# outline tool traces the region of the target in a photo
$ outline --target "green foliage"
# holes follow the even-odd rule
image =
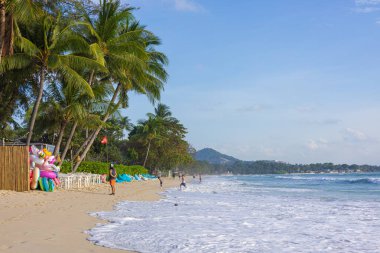
[[[109,172],[109,163],[99,162],[91,162],[85,161],[87,162],[82,162],[77,171],[78,172],[82,172],[96,174],[108,174]],[[149,173],[147,169],[141,166],[137,165],[128,166],[119,164],[115,164],[115,168],[118,174],[127,174],[131,175],[140,174],[144,174]],[[61,172],[64,173],[70,173],[71,171],[71,164],[68,162],[64,162],[61,167]]]
[[[148,167],[163,170],[168,170],[181,165],[191,163],[192,158],[189,152],[190,148],[189,144],[184,139],[187,132],[186,128],[174,117],[173,117],[169,107],[163,104],[158,104],[154,114],[150,113],[146,114],[148,119],[139,121],[137,126],[129,133],[129,147],[138,153],[138,162]]]
[[[162,41],[137,20],[133,14],[134,8],[123,4],[118,0],[103,0],[98,3],[88,0],[45,1],[41,0],[32,1],[14,0],[5,10],[14,16],[13,25],[6,28],[12,30],[12,37],[6,40],[14,44],[9,46],[9,52],[0,61],[0,109],[0,137],[5,137],[7,142],[28,135],[28,143],[33,133],[33,140],[56,145],[56,152],[60,151],[62,160],[86,157],[86,161],[79,168],[77,172],[108,173],[108,163],[101,163],[105,161],[112,161],[119,164],[143,164],[150,168],[166,170],[193,161],[189,151],[189,145],[185,140],[186,129],[171,113],[167,105],[158,104],[153,115],[148,113],[148,120],[143,120],[139,126],[133,129],[127,117],[118,116],[118,109],[128,107],[129,95],[132,91],[146,95],[152,103],[159,99],[168,75],[166,71],[168,60],[164,54],[156,50]],[[143,173],[147,170],[140,166],[126,166],[118,165],[119,173]],[[71,166],[66,161],[62,166],[62,172],[71,172]],[[108,145],[100,145],[101,136],[108,136]],[[125,131],[131,131],[131,139],[125,140]],[[24,119],[23,126],[14,119]]]

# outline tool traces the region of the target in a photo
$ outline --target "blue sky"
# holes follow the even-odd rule
[[[187,140],[197,149],[209,147],[244,160],[279,160],[294,163],[324,162],[370,164],[380,164],[380,0],[264,0],[134,0],[126,2],[140,8],[135,14],[139,20],[162,39],[163,44],[159,49],[168,55],[170,62],[168,69],[170,77],[160,102],[169,105],[173,113],[188,129]],[[124,113],[134,122],[145,117],[145,113],[154,109],[144,96],[131,95],[130,106]]]

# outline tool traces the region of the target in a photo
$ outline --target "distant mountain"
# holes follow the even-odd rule
[[[213,149],[209,148],[205,148],[201,150],[200,150],[195,153],[195,159],[199,161],[206,161],[212,164],[221,164],[232,163],[241,160],[234,158],[234,157],[223,154]]]

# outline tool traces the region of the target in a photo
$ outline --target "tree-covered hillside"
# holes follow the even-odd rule
[[[356,172],[380,172],[380,166],[368,165],[356,165],[325,163],[303,164],[292,164],[283,162],[262,160],[263,161],[241,161],[234,158],[236,161],[225,163],[220,163],[212,162],[216,159],[209,159],[208,161],[202,157],[202,159],[198,159],[197,153],[194,154],[195,160],[192,164],[183,167],[183,169],[192,173],[217,174],[224,174],[228,173],[233,174],[273,174],[296,173],[333,173]],[[218,152],[211,149],[205,149],[212,151],[211,154],[223,155]],[[222,155],[224,156],[228,157],[230,156]]]

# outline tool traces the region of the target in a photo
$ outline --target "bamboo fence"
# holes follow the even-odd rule
[[[29,191],[29,150],[28,146],[0,146],[0,190],[12,190],[21,192],[22,191]]]

